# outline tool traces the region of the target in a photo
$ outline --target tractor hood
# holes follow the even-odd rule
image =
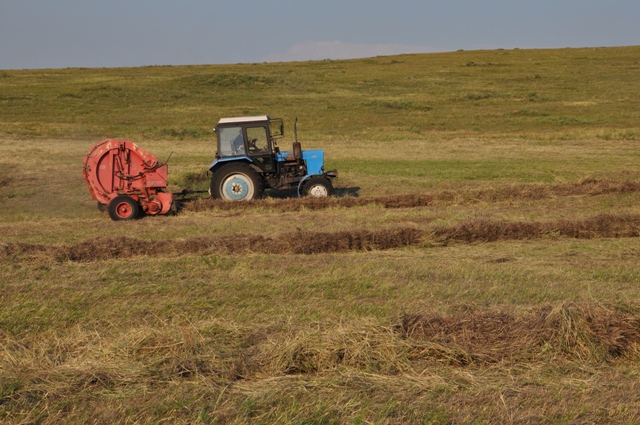
[[[324,150],[302,150],[302,158],[305,162],[307,167],[307,175],[316,175],[323,174],[324,158]],[[282,151],[276,154],[277,161],[282,162],[288,157],[286,156],[293,157],[293,151]]]

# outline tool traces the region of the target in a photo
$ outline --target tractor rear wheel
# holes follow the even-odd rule
[[[260,198],[262,194],[262,188],[260,176],[248,165],[243,163],[226,165],[215,172],[211,180],[210,191],[213,198],[221,199],[231,201],[247,201]]]
[[[334,195],[334,189],[330,180],[324,177],[317,176],[309,178],[304,184],[302,189],[302,193],[304,196],[317,197],[326,197]]]
[[[139,214],[140,210],[138,203],[130,197],[125,195],[120,195],[115,198],[110,202],[108,208],[110,218],[115,221],[126,220],[131,220],[137,218]]]

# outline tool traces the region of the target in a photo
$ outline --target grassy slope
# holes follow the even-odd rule
[[[41,255],[0,258],[0,419],[13,422],[112,421],[149,422],[169,417],[178,422],[424,422],[428,423],[556,421],[638,422],[638,343],[620,323],[637,324],[640,273],[636,238],[572,239],[553,233],[530,239],[466,244],[441,242],[427,237],[422,244],[404,249],[333,254],[199,254],[138,257],[82,263]],[[588,219],[598,214],[637,215],[640,196],[636,191],[541,196],[485,196],[480,193],[507,194],[529,185],[573,184],[588,179],[640,181],[640,138],[637,73],[640,48],[465,52],[302,63],[120,69],[79,69],[0,72],[0,242],[69,246],[97,237],[127,236],[145,240],[187,241],[197,237],[226,237],[246,234],[291,238],[289,231],[372,231],[408,227],[430,234],[436,228],[487,219],[508,223]],[[288,212],[269,201],[241,211],[215,208],[116,224],[94,208],[80,175],[82,157],[93,143],[105,137],[129,137],[162,159],[171,156],[170,174],[173,187],[203,187],[203,171],[213,157],[210,129],[219,117],[263,113],[282,116],[289,128],[297,115],[302,146],[326,149],[329,167],[340,169],[339,190],[363,197],[434,192],[440,201],[422,208],[387,209],[378,204]],[[517,328],[528,344],[502,357],[503,347],[518,347],[522,339],[492,340],[482,323],[500,323],[506,313],[517,324],[542,308],[551,334],[540,340]],[[408,337],[398,331],[404,316],[441,314],[442,328],[451,320],[456,341]],[[606,317],[608,338],[600,338],[591,324]],[[616,354],[608,348],[614,339],[631,342]],[[283,146],[293,141],[290,130]]]
[[[0,77],[2,110],[0,131],[7,134],[34,136],[100,136],[174,140],[184,138],[207,139],[218,117],[269,112],[284,117],[290,124],[296,115],[300,118],[301,130],[307,139],[322,141],[440,140],[443,132],[454,136],[460,134],[534,135],[538,139],[556,135],[588,133],[603,138],[637,136],[637,93],[638,47],[609,49],[566,49],[562,50],[462,52],[424,55],[408,55],[348,61],[328,61],[297,63],[178,67],[152,67],[129,69],[77,69],[22,71],[3,71]]]

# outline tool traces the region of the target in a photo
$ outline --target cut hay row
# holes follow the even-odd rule
[[[183,210],[195,212],[211,210],[243,210],[259,207],[281,211],[317,210],[335,207],[348,208],[369,205],[380,205],[386,208],[413,208],[433,205],[456,204],[475,202],[498,202],[510,200],[546,199],[555,197],[578,196],[592,196],[619,193],[635,193],[640,192],[640,181],[620,181],[588,179],[573,183],[546,184],[525,184],[511,185],[498,188],[462,191],[459,192],[448,190],[427,194],[410,194],[389,196],[360,198],[352,197],[326,198],[296,198],[282,199],[270,198],[240,203],[215,200],[209,198],[183,202],[181,206]]]
[[[403,314],[397,323],[388,325],[364,322],[325,323],[318,325],[272,323],[267,326],[242,327],[232,322],[212,319],[187,324],[167,324],[157,327],[135,324],[115,332],[111,329],[73,327],[43,334],[28,333],[22,336],[3,336],[3,349],[0,355],[0,369],[16,375],[29,372],[31,385],[37,387],[39,382],[55,380],[62,387],[59,392],[80,391],[90,386],[109,388],[143,385],[151,378],[142,364],[154,364],[154,377],[164,380],[191,378],[196,376],[217,378],[227,382],[293,375],[310,375],[327,373],[341,369],[383,375],[415,375],[426,368],[441,365],[489,367],[495,363],[527,365],[564,361],[576,361],[593,364],[623,360],[638,361],[640,354],[640,315],[637,307],[625,306],[625,310],[584,303],[564,303],[556,306],[542,305],[516,314],[502,310],[468,307],[467,311],[445,315],[437,313]],[[104,358],[110,359],[110,365],[96,369],[94,365]],[[11,399],[19,401],[21,391],[28,394],[29,388],[19,388]]]
[[[422,411],[440,397],[456,398],[444,406],[455,419],[462,401],[468,408],[486,411],[489,418],[508,423],[512,416],[504,413],[504,399],[494,403],[495,388],[514,388],[504,396],[522,411],[523,423],[531,423],[532,411],[541,422],[550,414],[565,413],[553,404],[532,403],[531,398],[572,397],[572,385],[578,386],[580,398],[569,405],[581,408],[586,403],[599,405],[610,400],[613,406],[631,406],[626,414],[631,424],[637,422],[637,396],[633,366],[640,358],[640,314],[638,305],[606,306],[588,303],[563,303],[559,305],[538,305],[513,314],[502,309],[466,307],[464,312],[446,314],[419,312],[383,322],[338,320],[319,323],[293,323],[289,321],[244,325],[227,319],[175,320],[152,325],[132,320],[117,328],[110,323],[77,324],[52,330],[14,335],[0,332],[1,403],[4,423],[59,423],[70,414],[69,399],[92,404],[79,422],[91,422],[86,415],[97,415],[99,423],[126,423],[132,412],[144,423],[151,422],[154,399],[173,401],[170,414],[175,414],[175,387],[189,409],[178,412],[188,419],[179,423],[199,423],[190,406],[202,397],[222,423],[255,423],[255,418],[236,420],[246,403],[265,393],[286,401],[293,394],[306,401],[328,384],[332,387],[321,394],[341,406],[340,416],[346,418],[359,410],[348,404],[350,398],[334,388],[367,392],[384,400],[389,393],[403,401],[393,423],[414,423],[414,416],[403,416],[405,411]],[[593,369],[618,365],[625,373],[595,373]],[[553,372],[566,374],[568,383],[555,384]],[[437,423],[467,423],[468,413],[463,410],[459,420]],[[598,408],[588,423],[599,423]],[[206,390],[193,390],[198,385],[206,385]],[[44,420],[24,420],[41,416]]]
[[[582,220],[562,220],[554,222],[509,222],[478,219],[447,227],[437,227],[428,232],[410,227],[372,231],[366,230],[334,232],[319,232],[299,231],[275,237],[256,235],[243,235],[214,238],[206,237],[178,240],[145,241],[123,236],[115,237],[103,236],[68,246],[59,246],[18,243],[0,244],[0,260],[8,261],[31,258],[46,257],[61,261],[94,261],[141,256],[159,257],[192,254],[208,255],[212,254],[227,255],[255,253],[260,254],[314,254],[356,251],[386,250],[418,245],[429,242],[445,245],[450,242],[494,242],[505,240],[535,239],[545,237],[566,237],[580,239],[640,237],[640,215],[599,214]]]
[[[377,231],[360,231],[328,233],[299,231],[274,237],[243,235],[214,238],[194,238],[182,241],[171,240],[153,241],[145,241],[127,237],[98,237],[74,245],[61,247],[35,244],[24,244],[20,243],[0,245],[0,258],[33,257],[49,257],[61,261],[94,261],[141,256],[164,256],[190,254],[244,254],[249,253],[272,254],[307,254],[328,253],[363,250],[384,250],[419,244],[422,238],[422,231],[410,228],[402,228]]]
[[[599,214],[595,216],[580,220],[561,220],[553,222],[514,222],[496,221],[488,219],[478,219],[465,222],[455,226],[447,227],[438,227],[433,230],[436,239],[445,243],[450,241],[467,242],[494,242],[502,240],[516,240],[558,236],[581,239],[635,237],[640,236],[640,215]]]
[[[624,356],[636,358],[640,355],[640,315],[631,315],[599,306],[580,304],[564,304],[555,307],[547,306],[535,308],[525,314],[518,315],[504,311],[484,311],[473,308],[463,312],[445,316],[437,313],[405,314],[397,328],[402,335],[410,340],[428,342],[432,345],[425,348],[425,352],[431,352],[449,363],[463,366],[472,363],[489,363],[517,359],[534,361],[541,357],[554,356],[566,356],[581,361],[608,360]]]
[[[427,242],[446,244],[450,242],[494,242],[504,240],[534,239],[544,237],[566,237],[582,239],[636,237],[640,236],[640,215],[601,214],[581,220],[564,220],[553,222],[508,222],[485,219],[472,220],[451,227],[437,227],[428,232],[414,228],[400,228],[375,231],[362,230],[358,231],[318,232],[301,231],[270,237],[259,235],[242,235],[214,238],[206,237],[178,240],[145,241],[127,237],[99,237],[69,246],[55,246],[18,243],[0,244],[0,260],[9,261],[30,258],[46,257],[61,261],[74,261],[81,262],[125,258],[136,256],[166,256],[190,254],[208,255],[212,254],[227,255],[252,253],[261,254],[314,254],[356,251],[386,250],[418,245]]]

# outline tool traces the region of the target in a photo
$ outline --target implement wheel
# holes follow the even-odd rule
[[[221,199],[229,201],[247,201],[260,198],[262,194],[262,189],[260,177],[251,167],[246,164],[240,163],[226,165],[214,173],[211,180],[210,191],[213,198]]]
[[[302,193],[304,196],[317,197],[326,197],[334,195],[334,190],[332,184],[330,180],[324,177],[317,176],[309,178],[304,184],[302,188]]]
[[[126,220],[131,220],[137,218],[139,214],[140,209],[138,203],[129,196],[122,195],[118,196],[111,201],[108,208],[111,219],[115,221]]]

